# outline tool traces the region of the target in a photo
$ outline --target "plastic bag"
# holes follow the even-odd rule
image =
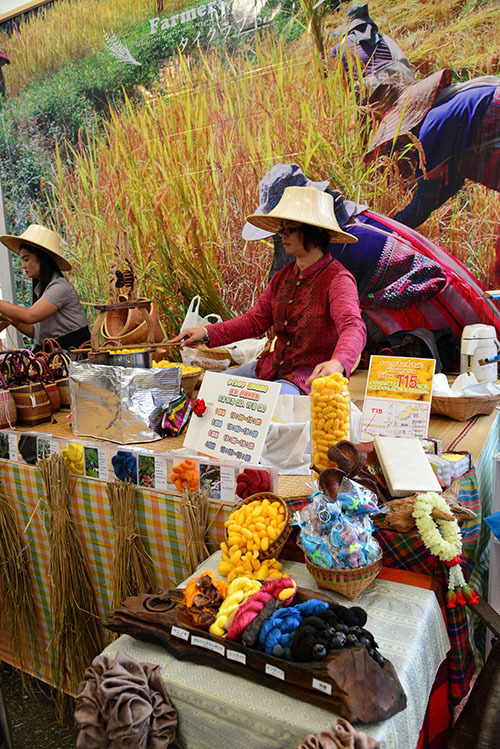
[[[196,295],[191,301],[180,329],[181,331],[186,328],[199,327],[203,327],[210,324],[222,321],[222,318],[216,314],[209,314],[203,318],[200,314],[199,310],[201,299],[199,295]]]

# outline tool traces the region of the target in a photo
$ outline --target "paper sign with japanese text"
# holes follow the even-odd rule
[[[427,437],[431,403],[432,386],[435,364],[435,359],[383,356],[371,356],[370,361],[364,403],[360,439],[367,442],[377,436],[417,437],[422,438]]]
[[[202,415],[192,414],[184,442],[185,446],[219,460],[226,459],[247,463],[258,463],[281,387],[278,383],[213,372],[206,372],[197,399],[205,402],[206,410]]]

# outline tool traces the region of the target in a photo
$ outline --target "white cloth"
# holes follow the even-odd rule
[[[311,453],[310,396],[285,394],[280,394],[278,399],[269,428],[259,463],[265,466],[276,466],[281,474],[306,475],[310,474]]]
[[[178,661],[159,646],[138,641],[124,634],[105,649],[104,654],[112,655],[121,649],[137,660],[160,664],[166,690],[179,714],[178,740],[191,749],[212,749],[219,746],[229,746],[233,749],[289,749],[298,745],[308,733],[329,730],[335,714],[239,677],[186,661]],[[437,671],[449,648],[449,640],[439,605],[434,592],[398,583],[377,579],[354,603],[364,608],[368,615],[367,627],[378,643],[380,652],[392,662],[407,696],[408,708],[384,722],[356,727],[381,742],[382,749],[411,749],[416,746],[431,690]],[[300,586],[318,589],[303,563],[284,562],[283,570],[294,578]],[[208,569],[215,571],[220,557],[219,551],[199,566],[195,576]],[[331,592],[332,599],[345,605],[351,605],[341,596]]]

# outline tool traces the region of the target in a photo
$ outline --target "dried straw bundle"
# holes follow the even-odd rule
[[[186,554],[184,558],[184,568],[187,575],[192,574],[203,561],[208,558],[209,554],[205,541],[207,530],[209,503],[208,494],[202,491],[192,490],[186,487],[183,491],[180,501],[181,511],[186,531],[187,543]]]
[[[37,462],[45,487],[47,508],[50,524],[49,538],[50,544],[50,568],[52,611],[52,635],[51,639],[52,659],[52,677],[58,691],[58,705],[61,710],[64,692],[76,693],[86,668],[103,649],[103,634],[90,574],[84,555],[82,546],[69,512],[70,477],[68,464],[61,455],[53,454]]]
[[[120,605],[127,596],[135,596],[141,593],[152,593],[159,590],[152,559],[146,551],[137,529],[135,517],[135,486],[129,482],[116,480],[106,484],[115,531],[113,578],[113,592],[112,605],[114,609]]]
[[[29,571],[29,564],[26,546],[17,527],[13,510],[2,488],[0,490],[0,622],[4,631],[8,634],[10,651],[20,667],[22,675],[33,654],[38,658],[37,620],[34,600]]]

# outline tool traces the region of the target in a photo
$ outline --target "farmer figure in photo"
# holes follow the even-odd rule
[[[350,272],[330,256],[328,249],[331,241],[355,243],[357,239],[341,229],[336,221],[332,196],[311,186],[299,187],[286,187],[276,206],[267,214],[257,213],[248,217],[248,222],[268,233],[281,235],[285,251],[292,262],[276,273],[253,307],[244,315],[205,327],[187,328],[168,343],[181,342],[181,346],[205,342],[211,347],[218,347],[242,339],[261,336],[273,327],[276,338],[274,349],[267,351],[257,360],[229,370],[233,374],[281,382],[281,393],[309,394],[313,379],[339,372],[349,377],[363,350],[366,340],[366,329],[361,317],[356,282]]]
[[[371,89],[388,78],[395,76],[409,84],[415,81],[411,66],[403,52],[394,40],[388,35],[379,33],[377,24],[369,17],[368,4],[364,4],[355,5],[348,9],[343,26],[335,30],[334,35],[341,36],[341,40],[333,47],[330,53],[332,57],[342,56],[342,61],[347,74],[351,73],[356,81],[358,77],[358,64],[361,68],[364,82],[366,88]]]
[[[363,318],[367,327],[370,354],[378,340],[397,331],[424,328],[430,330],[449,328],[456,342],[460,341],[463,326],[476,322],[483,322],[495,326],[500,334],[500,316],[495,304],[483,298],[484,288],[465,266],[444,250],[415,231],[383,215],[374,212],[364,205],[343,198],[339,191],[328,188],[328,180],[314,182],[307,177],[298,164],[284,163],[273,166],[259,182],[259,205],[255,214],[269,214],[279,202],[285,188],[294,185],[309,185],[332,196],[336,218],[340,227],[358,240],[356,244],[333,238],[328,249],[331,256],[351,272],[357,283]],[[267,228],[259,228],[254,223],[246,222],[241,235],[248,241],[273,239],[274,253],[270,278],[294,260],[285,250],[281,237]]]
[[[500,192],[500,78],[496,76],[484,76],[462,83],[450,85],[450,71],[443,69],[410,86],[391,81],[379,85],[370,96],[370,108],[381,121],[364,158],[370,160],[408,145],[410,132],[417,137],[422,147],[425,165],[421,164],[416,148],[410,151],[415,162],[417,182],[416,191],[410,203],[395,214],[394,219],[410,227],[419,227],[431,213],[459,191],[467,178]],[[496,243],[495,283],[500,283],[500,236]]]

